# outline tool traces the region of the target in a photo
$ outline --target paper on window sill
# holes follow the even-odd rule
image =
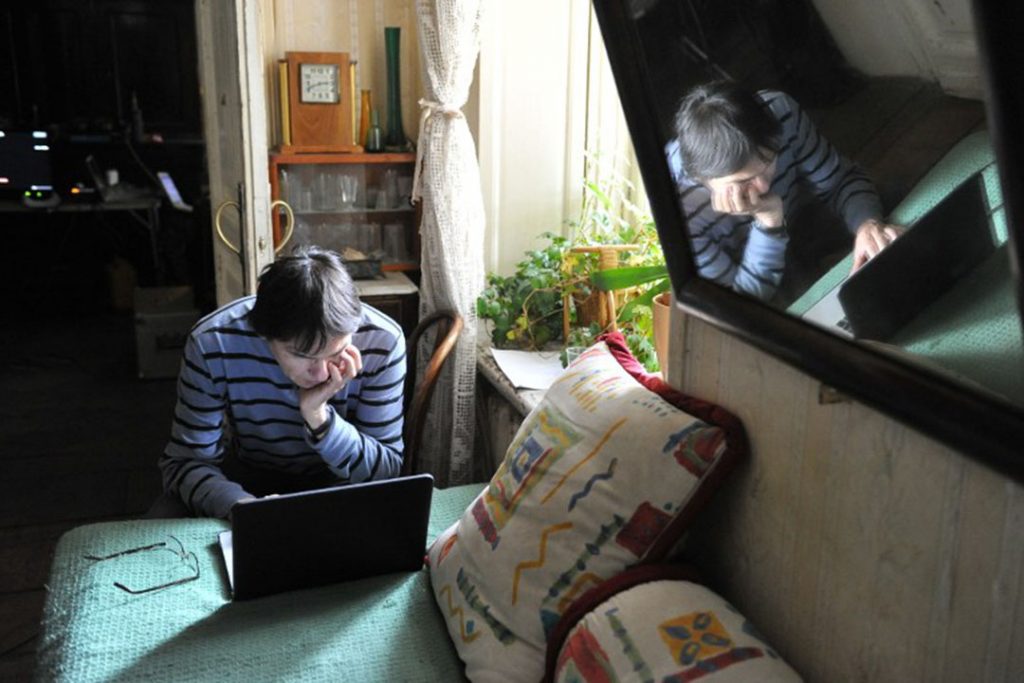
[[[498,366],[516,389],[536,389],[545,390],[550,387],[563,371],[558,351],[544,351],[536,352],[496,349],[492,348],[491,352]]]

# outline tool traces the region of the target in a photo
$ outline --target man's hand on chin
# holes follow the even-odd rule
[[[327,361],[328,378],[320,384],[312,387],[299,389],[299,396],[300,411],[309,429],[316,430],[328,420],[327,401],[362,371],[363,364],[360,352],[355,346],[349,345],[342,351],[339,361]]]

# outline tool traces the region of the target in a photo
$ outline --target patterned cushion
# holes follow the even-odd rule
[[[671,683],[695,680],[711,683],[795,683],[801,680],[798,674],[776,654],[747,620],[722,598],[699,584],[682,580],[651,580],[611,595],[577,621],[559,648],[552,678],[556,683],[574,683],[621,680],[661,681]]]
[[[496,474],[456,524],[440,535],[429,551],[433,590],[471,681],[538,681],[542,676],[546,637],[568,607],[585,592],[636,563],[657,561],[666,555],[737,459],[746,452],[746,438],[737,419],[722,409],[681,394],[643,370],[630,354],[620,333],[611,334],[586,351],[565,371],[522,425]]]

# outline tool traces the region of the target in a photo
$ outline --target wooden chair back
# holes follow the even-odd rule
[[[431,313],[421,320],[407,339],[407,371],[404,398],[404,457],[401,475],[407,475],[415,472],[426,416],[437,380],[446,361],[453,351],[464,324],[460,315],[450,310],[442,310]],[[416,387],[417,359],[419,341],[423,334],[436,325],[436,335],[432,353],[421,382]]]

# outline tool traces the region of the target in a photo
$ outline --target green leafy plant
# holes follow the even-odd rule
[[[627,343],[635,356],[651,373],[661,369],[653,342],[654,332],[653,301],[656,296],[670,289],[670,283],[664,263],[657,265],[624,267],[597,271],[591,275],[591,282],[596,289],[607,291],[630,290],[633,294],[618,312],[617,322],[626,337]]]
[[[668,275],[655,224],[649,212],[629,199],[636,195],[635,188],[624,179],[620,178],[606,191],[595,183],[586,183],[585,220],[579,226],[579,233],[587,244],[636,244],[638,248],[625,254],[623,267],[603,270],[592,268],[588,280],[595,290],[624,292],[626,301],[617,312],[616,322],[634,356],[650,371],[657,371],[659,366],[653,342],[653,322],[652,299],[660,293],[669,289]],[[591,327],[574,328],[567,346],[589,346],[602,330]]]
[[[642,292],[635,295],[625,304],[619,313],[619,318],[625,320],[633,319],[634,309],[640,306],[653,306],[653,300],[657,295],[670,289],[670,284],[667,267],[663,263],[659,265],[634,266],[603,270],[592,273],[591,282],[595,288],[604,291],[611,291],[643,287]]]
[[[621,177],[604,186],[594,182],[584,182],[584,204],[578,219],[569,223],[570,239],[549,232],[541,235],[549,244],[541,249],[528,251],[511,276],[488,274],[486,287],[477,301],[477,316],[491,321],[491,340],[496,347],[535,350],[550,346],[551,342],[562,341],[564,362],[566,348],[590,346],[604,330],[597,324],[580,321],[579,305],[569,305],[569,338],[562,339],[564,300],[583,301],[596,287],[608,291],[626,289],[627,303],[618,312],[616,322],[634,355],[651,372],[659,368],[652,340],[653,327],[650,298],[667,288],[667,278],[660,284],[648,285],[652,280],[639,280],[633,271],[653,273],[659,269],[664,276],[664,262],[654,223],[649,213],[631,201],[636,189]],[[623,268],[599,271],[597,254],[572,252],[573,247],[630,243],[637,246],[622,256]],[[626,274],[615,271],[627,271],[634,281],[621,285]],[[604,278],[603,273],[613,273],[611,278]]]
[[[515,273],[508,277],[488,273],[486,286],[477,301],[477,313],[479,317],[491,320],[493,324],[491,332],[492,343],[498,348],[518,348],[537,350],[562,337],[563,294],[577,288],[582,291],[586,286],[583,277],[577,282],[568,281],[563,272],[563,258],[569,242],[566,238],[550,233],[540,235],[551,243],[542,249],[528,251],[523,260],[517,263]]]

